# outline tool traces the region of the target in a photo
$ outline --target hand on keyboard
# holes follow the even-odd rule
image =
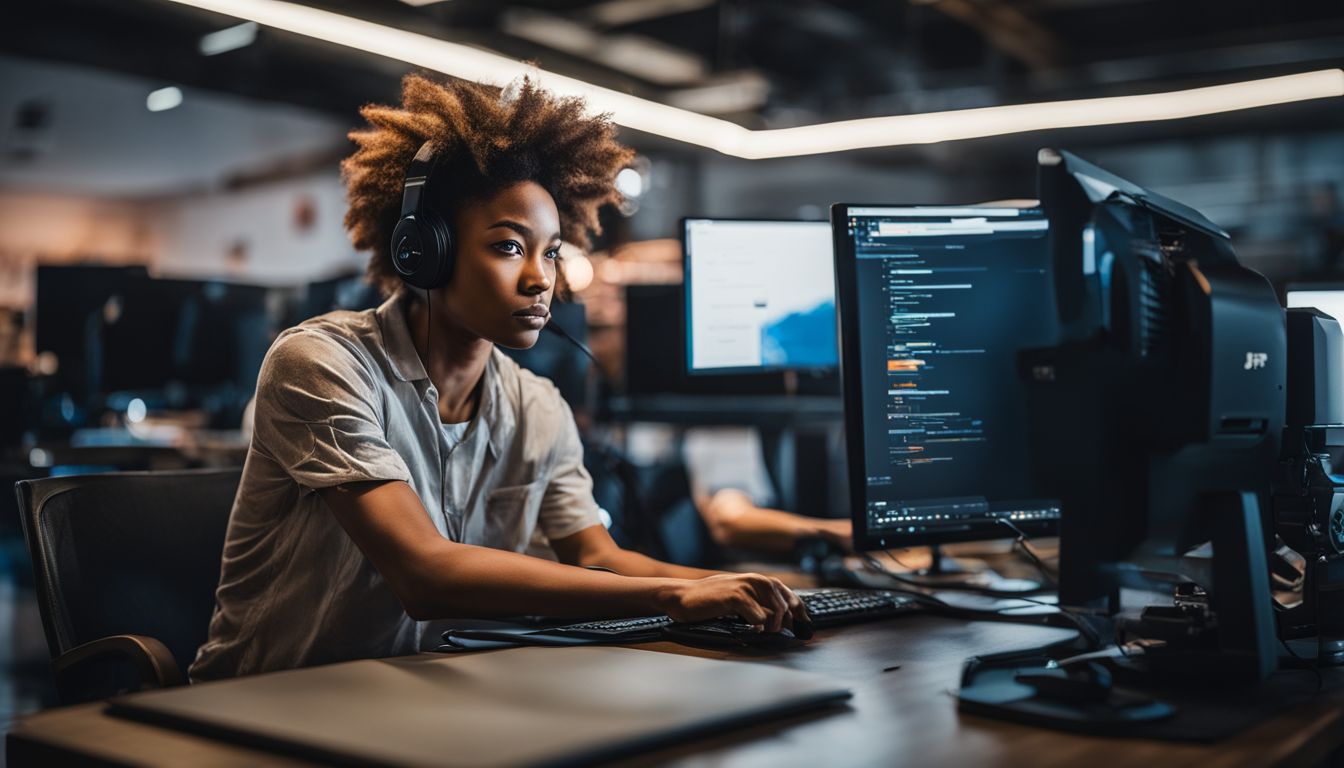
[[[757,574],[719,574],[701,579],[676,582],[668,591],[663,602],[666,613],[677,622],[692,623],[727,616],[738,616],[745,623],[757,627],[766,632],[777,633],[782,629],[809,622],[807,611],[801,600],[778,579]]]

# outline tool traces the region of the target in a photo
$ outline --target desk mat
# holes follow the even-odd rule
[[[626,648],[589,646],[566,648],[529,647],[464,655],[407,657],[349,662],[135,694],[111,700],[110,714],[337,764],[392,766],[572,766],[619,758],[712,733],[843,702],[851,691],[825,678],[769,665],[707,659]]]

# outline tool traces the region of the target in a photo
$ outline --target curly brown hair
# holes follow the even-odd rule
[[[488,199],[506,187],[525,181],[535,181],[549,192],[557,205],[564,240],[584,248],[591,247],[590,232],[601,234],[598,212],[602,205],[622,201],[614,185],[615,175],[632,161],[635,152],[614,140],[615,127],[607,115],[588,115],[582,98],[555,96],[525,79],[508,98],[502,98],[500,88],[457,80],[440,83],[414,73],[403,78],[401,107],[370,104],[359,110],[371,127],[348,134],[359,148],[340,164],[347,188],[348,209],[343,220],[356,249],[372,251],[367,268],[367,279],[388,296],[402,285],[390,261],[390,239],[399,217],[406,168],[422,144],[431,141],[435,151],[433,178],[453,181],[426,187],[427,201],[451,224],[449,212],[466,202]]]

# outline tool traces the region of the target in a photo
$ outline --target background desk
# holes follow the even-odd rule
[[[951,695],[957,686],[962,660],[969,655],[1032,646],[1069,636],[1064,630],[986,622],[964,622],[925,616],[908,616],[888,621],[823,631],[805,647],[766,657],[690,649],[665,643],[641,646],[652,650],[775,664],[828,676],[851,687],[855,695],[847,709],[797,717],[642,756],[621,765],[797,766],[968,765],[1094,766],[1237,766],[1316,763],[1344,743],[1344,712],[1338,698],[1325,698],[1214,745],[1092,738],[961,716]],[[92,758],[113,763],[148,765],[298,765],[295,760],[104,715],[98,703],[38,713],[18,724],[6,742],[11,766],[51,764],[55,759]]]

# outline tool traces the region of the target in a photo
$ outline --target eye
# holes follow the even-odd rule
[[[560,251],[558,247],[553,249],[549,250],[545,253],[546,258],[553,260],[560,260],[561,258]]]
[[[523,250],[520,244],[512,240],[495,243],[494,247],[502,252],[514,255],[523,255]]]

